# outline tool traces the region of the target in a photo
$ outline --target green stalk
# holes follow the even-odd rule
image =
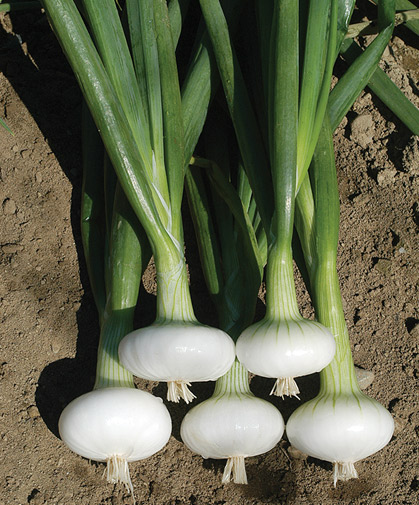
[[[107,301],[101,328],[96,375],[95,389],[110,387],[134,387],[132,374],[125,369],[119,362],[118,353],[118,346],[123,337],[133,329],[133,319],[138,297],[142,274],[149,261],[151,254],[147,239],[138,222],[119,184],[116,189],[110,246],[109,268],[110,274],[110,284]]]
[[[219,397],[232,394],[249,396],[253,397],[251,390],[250,391],[248,372],[240,363],[237,359],[236,359],[229,371],[224,375],[218,379],[217,379],[213,395],[213,397]]]
[[[316,119],[322,114],[317,109],[324,80],[327,80],[327,95],[330,87],[331,69],[335,60],[337,1],[321,0],[309,3],[304,61],[302,69],[298,124],[297,176],[297,181],[302,180],[308,168],[314,147],[310,148],[312,143],[316,144],[315,127]],[[319,118],[321,125],[322,117]]]
[[[316,240],[315,261],[310,269],[313,291],[313,299],[318,321],[330,329],[335,336],[336,352],[334,359],[320,374],[321,384],[321,393],[326,392],[336,395],[345,392],[359,392],[359,388],[356,378],[351,352],[349,338],[343,309],[336,264],[339,228],[339,198],[334,157],[333,140],[330,125],[326,119],[317,146],[311,169],[314,177],[315,218]]]
[[[298,118],[298,7],[294,0],[282,0],[276,4],[274,11],[273,47],[272,64],[273,69],[272,82],[272,91],[268,92],[273,101],[269,108],[271,112],[270,128],[272,132],[271,161],[275,203],[275,213],[271,232],[275,238],[268,255],[266,278],[267,289],[266,300],[266,317],[277,320],[297,317],[298,311],[294,282],[293,283],[292,242],[294,211],[294,201],[296,178]]]
[[[162,255],[158,252],[154,254],[157,278],[157,291],[156,324],[179,323],[183,322],[196,323],[197,321],[194,312],[191,299],[186,265],[183,252],[178,251],[177,255],[172,254],[169,259],[166,255]]]
[[[104,197],[103,157],[104,153],[103,143],[85,104],[83,102],[82,115],[82,148],[83,160],[81,204],[81,219],[80,223],[83,248],[91,288],[99,316],[99,322],[103,319],[106,301],[105,278],[105,258],[104,251],[106,246],[104,210],[105,206]]]

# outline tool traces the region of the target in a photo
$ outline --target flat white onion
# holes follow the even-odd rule
[[[77,398],[64,408],[59,420],[59,432],[62,440],[72,451],[86,458],[101,462],[107,462],[108,482],[123,482],[132,491],[127,462],[144,459],[158,452],[168,442],[171,432],[171,419],[167,409],[160,398],[134,388],[124,388],[114,387],[94,390]]]
[[[320,371],[332,360],[335,353],[335,344],[334,337],[326,327],[315,321],[304,319],[297,314],[278,320],[267,317],[243,331],[236,344],[236,351],[238,359],[250,372],[264,377],[278,378],[271,393],[283,397],[284,395],[297,396],[299,392],[298,388],[293,378],[299,376],[306,375]]]
[[[186,446],[192,451],[206,458],[227,459],[222,481],[225,483],[230,481],[230,474],[233,473],[233,480],[237,483],[247,483],[244,458],[261,454],[270,450],[279,442],[284,430],[284,422],[281,414],[278,409],[268,402],[253,395],[249,388],[247,372],[237,361],[231,371],[217,381],[216,389],[212,397],[191,409],[186,415],[181,424],[181,437]]]
[[[195,396],[186,388],[191,382],[215,380],[227,372],[235,360],[235,349],[233,340],[222,330],[190,322],[172,322],[167,324],[157,324],[131,332],[123,338],[119,346],[119,359],[123,366],[135,375],[149,380],[164,381],[168,382],[168,400],[177,402],[183,397],[188,404]]]
[[[322,394],[297,408],[290,417],[286,426],[286,432],[291,445],[308,455],[334,463],[334,485],[339,480],[345,480],[358,477],[353,463],[373,454],[383,448],[391,439],[394,429],[394,422],[392,416],[381,404],[361,392],[356,392],[341,394]]]

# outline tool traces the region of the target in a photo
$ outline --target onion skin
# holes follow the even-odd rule
[[[59,432],[62,440],[75,453],[86,458],[101,462],[105,462],[115,455],[129,462],[144,459],[154,454],[164,447],[170,438],[171,430],[171,418],[161,399],[143,391],[133,388],[124,388],[115,387],[94,390],[77,398],[64,408],[59,420]]]
[[[334,356],[336,347],[334,337],[326,327],[314,321],[299,318],[277,321],[266,317],[261,321],[247,328],[240,336],[236,344],[236,351],[238,359],[250,372],[263,377],[276,378],[296,377],[318,372],[330,363]]]
[[[224,459],[234,456],[241,456],[248,457],[262,454],[272,449],[280,440],[284,430],[284,424],[283,419],[278,409],[268,402],[252,395],[226,395],[220,398],[213,397],[196,406],[187,413],[181,425],[181,437],[186,446],[193,452],[199,454],[205,458]]]
[[[286,426],[286,432],[291,445],[303,452],[313,457],[334,463],[354,463],[375,453],[384,447],[391,439],[394,429],[394,422],[390,413],[378,402],[359,391],[339,394],[322,394],[297,408],[290,417]]]
[[[178,323],[172,322],[165,324],[156,324],[131,332],[123,338],[119,346],[119,357],[122,365],[135,375],[149,380],[162,381],[194,382],[201,381],[212,381],[223,375],[229,370],[235,359],[235,346],[231,338],[221,330],[196,323]]]

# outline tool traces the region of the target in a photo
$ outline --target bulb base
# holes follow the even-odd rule
[[[228,458],[224,471],[222,479],[223,484],[229,483],[231,478],[231,474],[233,474],[233,482],[237,484],[248,484],[245,466],[245,456],[234,456]]]
[[[127,489],[131,494],[134,498],[133,485],[130,476],[128,463],[126,459],[118,455],[114,455],[107,459],[107,467],[105,471],[108,482],[114,484],[119,483],[123,483]],[[134,501],[135,504],[135,498]]]
[[[278,378],[275,383],[270,393],[270,395],[280,396],[284,400],[284,396],[295,397],[298,399],[300,399],[298,395],[300,392],[298,386],[293,377],[289,377],[285,378]]]
[[[349,480],[353,478],[358,478],[358,474],[352,462],[334,462],[334,476],[333,474],[334,481],[334,487],[336,487],[337,481],[340,480],[345,481]]]
[[[166,383],[168,388],[167,393],[167,400],[172,402],[179,403],[179,399],[183,399],[187,405],[188,404],[193,401],[196,397],[188,388],[191,384],[185,381],[180,380],[178,381],[170,381]]]

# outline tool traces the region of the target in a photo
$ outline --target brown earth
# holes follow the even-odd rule
[[[0,114],[14,132],[14,136],[0,130],[0,417],[0,504],[120,504],[132,502],[122,486],[108,485],[102,477],[104,467],[72,454],[57,437],[57,421],[62,408],[72,399],[92,388],[98,332],[97,319],[84,265],[80,239],[79,214],[81,167],[79,118],[81,98],[69,68],[42,14],[27,13],[1,17],[0,44]],[[335,134],[336,153],[341,199],[341,233],[339,268],[345,310],[356,365],[374,373],[374,381],[365,391],[389,409],[397,423],[393,439],[382,451],[357,464],[360,479],[332,486],[331,464],[293,454],[286,439],[267,454],[247,460],[249,485],[220,485],[224,462],[203,459],[186,449],[179,438],[179,425],[187,406],[169,406],[175,430],[165,449],[146,461],[131,464],[131,474],[138,504],[216,505],[309,504],[413,504],[418,502],[417,460],[419,427],[417,387],[418,305],[418,210],[419,142],[379,100],[367,92],[361,96]],[[398,28],[381,65],[418,107],[419,103],[419,41]],[[192,255],[191,288],[199,317],[206,323],[214,317]],[[144,290],[138,324],[152,321],[153,295]],[[303,401],[317,394],[317,376],[302,379]],[[266,397],[271,382],[256,378],[252,382],[252,390]],[[296,407],[298,400],[274,401],[287,418]],[[312,309],[302,286],[298,285],[301,308],[309,315]],[[212,384],[194,385],[194,391],[204,399],[211,394]],[[139,386],[164,397],[164,387],[139,381]],[[152,272],[145,283],[153,286]]]

